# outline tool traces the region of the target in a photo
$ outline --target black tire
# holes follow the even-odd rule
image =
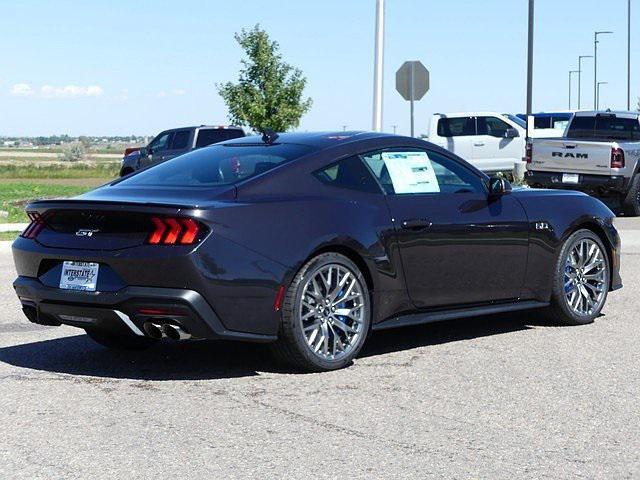
[[[632,178],[629,189],[627,193],[624,197],[622,201],[622,205],[623,211],[626,216],[640,216],[640,174],[637,174]]]
[[[593,322],[595,318],[599,315],[606,301],[611,282],[610,271],[610,258],[607,250],[598,236],[590,230],[585,229],[581,229],[570,235],[565,241],[560,250],[553,274],[553,285],[552,290],[551,303],[546,312],[546,316],[553,321],[563,325],[585,325]],[[586,239],[591,240],[597,244],[601,250],[604,262],[604,278],[603,297],[597,302],[598,306],[592,312],[581,314],[577,313],[570,305],[565,293],[565,272],[567,259],[570,251],[581,241]]]
[[[85,329],[88,336],[97,343],[107,348],[115,350],[125,350],[134,351],[147,349],[158,343],[158,340],[152,338],[130,335],[123,335],[113,334],[102,330],[94,329]]]
[[[300,371],[317,372],[335,370],[349,365],[358,354],[365,342],[369,332],[371,319],[371,304],[369,291],[364,276],[355,263],[348,258],[338,253],[329,252],[318,255],[305,264],[297,274],[287,290],[282,307],[281,322],[277,341],[271,344],[271,350],[277,359]],[[339,359],[330,359],[322,358],[312,351],[302,330],[302,322],[299,318],[304,287],[322,268],[333,265],[347,269],[357,281],[362,297],[363,312],[361,322],[360,333],[353,343],[349,352]]]

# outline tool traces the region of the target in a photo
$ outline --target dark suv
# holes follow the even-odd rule
[[[159,134],[145,147],[138,149],[127,149],[123,158],[120,172],[120,176],[124,176],[147,166],[165,161],[193,150],[227,140],[246,136],[243,128],[232,126],[203,126],[178,128],[164,131]]]

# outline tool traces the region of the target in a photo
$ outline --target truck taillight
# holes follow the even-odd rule
[[[531,142],[527,142],[525,148],[525,157],[524,159],[528,165],[532,163],[532,144]]]
[[[191,218],[177,217],[155,217],[151,217],[154,228],[147,239],[147,244],[158,245],[189,245],[194,244],[198,240],[203,229],[197,221]]]
[[[625,160],[624,151],[620,148],[613,147],[611,150],[611,160],[610,164],[611,168],[625,168]]]

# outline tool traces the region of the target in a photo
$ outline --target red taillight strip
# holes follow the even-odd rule
[[[21,234],[20,236],[24,238],[31,239],[35,239],[45,225],[45,216],[40,214],[37,212],[28,212],[27,214],[31,222],[27,227]]]
[[[201,230],[200,224],[195,220],[190,218],[176,217],[154,217],[150,217],[154,225],[154,229],[149,236],[147,240],[147,244],[160,245],[176,245],[174,244],[189,245],[195,243]]]

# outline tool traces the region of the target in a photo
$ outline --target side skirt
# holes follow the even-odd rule
[[[372,326],[372,330],[382,330],[414,325],[478,316],[509,312],[547,307],[550,303],[531,300],[505,304],[493,305],[428,312],[415,313],[394,317],[376,324]]]

